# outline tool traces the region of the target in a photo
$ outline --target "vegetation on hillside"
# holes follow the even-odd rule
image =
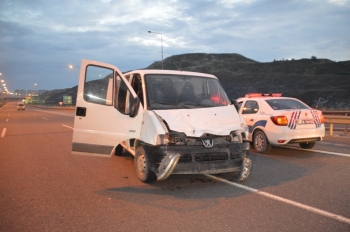
[[[310,59],[290,60],[276,61],[263,63],[252,60],[238,54],[209,54],[200,53],[196,54],[186,54],[169,57],[163,61],[164,69],[202,72],[214,74],[219,78],[228,95],[232,100],[251,92],[273,93],[281,93],[285,96],[298,98],[315,108],[320,98],[319,107],[330,108],[350,108],[350,61],[336,62],[326,59],[317,59],[314,55]],[[161,62],[155,62],[146,69],[161,69]]]
[[[255,61],[238,54],[219,54],[191,53],[187,54],[176,55],[166,58],[163,62],[164,69],[173,70],[193,71],[213,74],[217,76],[231,99],[235,99],[244,95],[249,92],[276,93],[281,93],[285,96],[295,97],[300,99],[309,105],[315,107],[319,100],[319,107],[324,108],[350,108],[350,61],[335,62],[328,59],[320,59],[313,56],[309,59],[273,61],[264,63]],[[47,102],[61,102],[64,95],[72,96],[75,104],[77,88],[76,86],[72,88],[59,90],[53,90],[43,95]],[[163,64],[159,61],[150,65],[145,69],[161,69]]]

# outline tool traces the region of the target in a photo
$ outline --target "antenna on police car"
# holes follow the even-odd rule
[[[321,97],[319,97],[316,107],[317,110],[318,108]]]
[[[176,64],[173,60],[172,63],[176,66],[179,71],[182,71]]]

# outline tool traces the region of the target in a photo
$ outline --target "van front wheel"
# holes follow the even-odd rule
[[[134,161],[136,172],[136,174],[140,181],[145,182],[151,182],[156,180],[156,174],[149,168],[151,167],[148,156],[142,146],[138,146],[135,153]]]

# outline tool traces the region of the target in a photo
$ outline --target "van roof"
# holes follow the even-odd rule
[[[166,74],[175,75],[180,75],[195,76],[199,76],[204,77],[213,78],[217,79],[217,77],[211,74],[195,72],[186,71],[176,70],[163,70],[145,69],[141,69],[139,70],[134,70],[126,73],[123,75],[127,75],[136,73],[145,75],[148,74],[163,74],[168,75]]]

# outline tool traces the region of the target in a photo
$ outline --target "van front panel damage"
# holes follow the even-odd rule
[[[200,137],[203,133],[207,133],[221,135],[228,135],[232,131],[237,130],[241,128],[241,121],[239,116],[236,110],[233,105],[226,106],[207,108],[186,109],[166,110],[155,110],[154,112],[164,119],[168,125],[171,130],[175,131],[184,132],[187,136],[191,136]]]
[[[236,143],[218,144],[209,148],[202,145],[163,145],[159,146],[143,145],[146,153],[151,154],[150,158],[150,162],[152,165],[151,170],[160,175],[164,175],[163,173],[165,168],[158,165],[164,163],[164,159],[170,159],[174,156],[178,156],[178,160],[173,160],[178,164],[175,164],[171,173],[167,173],[167,177],[171,174],[210,174],[240,171],[243,163],[243,159],[248,159],[249,149],[250,144],[247,142],[242,143]]]

